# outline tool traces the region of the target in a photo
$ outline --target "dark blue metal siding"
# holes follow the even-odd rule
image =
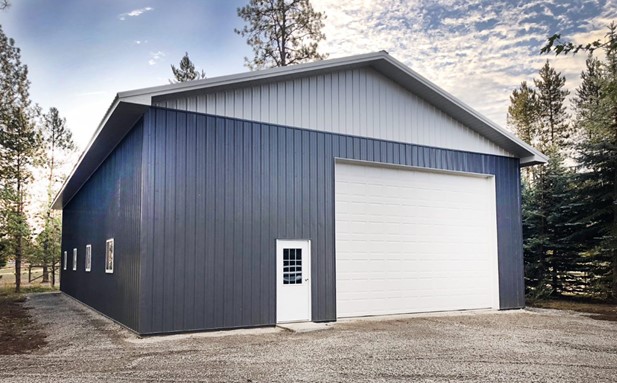
[[[334,207],[334,175],[335,157],[496,175],[500,292],[502,309],[524,306],[518,159],[418,146],[265,124],[152,107],[145,116],[144,137],[142,260],[140,329],[142,333],[152,333],[267,325],[276,323],[275,239],[307,238],[312,241],[312,277],[313,321],[336,320],[336,297]]]
[[[106,315],[138,332],[139,314],[138,306],[140,265],[139,255],[141,188],[141,157],[143,138],[143,124],[141,120],[127,135],[81,189],[63,209],[63,227],[62,250],[68,252],[68,266],[66,271],[61,270],[61,290]],[[108,238],[114,238],[115,251],[114,274],[106,274],[104,269],[105,245]],[[85,272],[85,249],[87,244],[92,244],[92,272]],[[78,248],[77,272],[72,270],[72,248]]]

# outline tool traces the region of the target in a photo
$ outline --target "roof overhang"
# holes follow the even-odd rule
[[[335,71],[370,66],[392,80],[428,102],[519,158],[521,166],[528,166],[547,162],[546,156],[511,133],[488,119],[457,98],[445,91],[394,58],[384,51],[379,52],[263,70],[174,84],[146,88],[118,93],[90,142],[79,159],[74,169],[55,198],[52,207],[57,210],[63,208],[79,190],[124,137],[152,103],[153,98],[163,98],[167,96],[193,93],[224,88],[228,89],[248,86]]]
[[[81,188],[114,149],[118,145],[133,126],[143,115],[148,108],[147,105],[123,102],[116,97],[86,149],[84,150],[72,171],[65,181],[60,191],[56,196],[52,204],[52,209],[62,209]]]

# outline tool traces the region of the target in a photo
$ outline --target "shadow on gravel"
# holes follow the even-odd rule
[[[39,349],[47,344],[46,336],[35,322],[31,316],[28,308],[24,307],[25,296],[5,291],[0,291],[0,355],[24,354]]]
[[[554,299],[553,300],[535,301],[529,305],[533,307],[562,310],[568,310],[590,314],[588,317],[598,320],[613,321],[617,321],[617,304],[600,303],[585,301],[577,301]]]

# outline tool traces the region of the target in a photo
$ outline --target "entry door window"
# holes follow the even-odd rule
[[[302,248],[285,248],[283,251],[283,284],[302,284]]]

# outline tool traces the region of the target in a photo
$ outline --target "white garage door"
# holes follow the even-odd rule
[[[487,308],[499,308],[498,287],[495,194],[494,177],[429,171],[405,167],[387,167],[337,162],[335,174],[337,309],[338,317]]]

